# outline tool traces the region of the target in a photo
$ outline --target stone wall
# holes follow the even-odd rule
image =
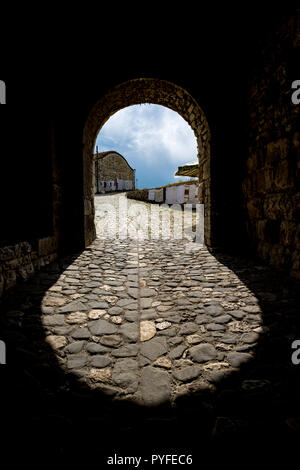
[[[114,180],[117,178],[123,180],[127,180],[132,181],[133,185],[132,186],[134,189],[135,176],[134,171],[127,162],[125,158],[121,155],[116,152],[104,152],[97,157],[95,154],[95,174],[98,168],[98,181],[104,180],[105,181]],[[95,175],[96,178],[95,185],[97,181],[97,175]]]
[[[258,67],[250,81],[249,108],[250,123],[249,134],[249,151],[245,178],[243,183],[248,235],[253,247],[259,256],[271,265],[289,270],[293,276],[300,277],[300,227],[299,222],[300,206],[300,105],[294,105],[291,100],[291,85],[294,80],[299,79],[299,68],[296,72],[296,64],[299,65],[300,51],[300,22],[296,15],[289,19],[284,25],[268,42],[269,46],[262,50]]]
[[[26,241],[18,243],[14,245],[7,246],[0,248],[0,298],[4,292],[14,286],[20,281],[25,281],[43,266],[54,260],[57,256],[57,248],[54,236],[39,239],[32,243]]]

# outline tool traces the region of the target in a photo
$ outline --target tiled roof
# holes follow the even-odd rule
[[[113,150],[109,150],[111,151],[107,151],[96,154],[98,153],[95,153],[94,156],[95,160],[98,159],[96,160],[102,159],[110,154],[114,154],[119,156],[123,158],[129,167],[133,170],[133,169],[129,164],[124,156],[123,156],[119,153]]]
[[[197,164],[189,164],[187,165],[179,166],[177,171],[175,174],[175,176],[187,176],[198,177],[199,175],[199,165]]]

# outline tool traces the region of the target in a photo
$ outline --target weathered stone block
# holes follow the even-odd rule
[[[249,172],[253,172],[252,171],[257,169],[257,155],[255,154],[253,154],[249,156],[246,164]]]
[[[284,161],[279,162],[275,172],[274,185],[275,183],[276,188],[285,189],[286,189],[292,186],[292,172],[288,161],[284,160]]]
[[[8,289],[14,286],[15,286],[17,278],[16,273],[14,270],[9,270],[11,271],[7,271],[5,277],[5,289]]]
[[[146,406],[156,406],[162,404],[166,402],[170,399],[171,391],[170,377],[168,372],[160,370],[150,366],[148,366],[142,369],[141,383],[141,387],[142,397],[144,402]]]
[[[56,241],[54,237],[44,237],[46,238],[39,239],[38,242],[38,255],[40,256],[44,256],[54,252],[55,250],[56,252]]]
[[[264,181],[265,185],[264,188],[264,192],[270,191],[272,188],[274,184],[274,169],[272,168],[265,168],[264,173]]]
[[[282,138],[284,139],[280,139],[277,141],[268,143],[267,145],[266,160],[266,164],[272,166],[273,166],[275,162],[279,161],[281,159],[285,159],[288,157],[289,145],[289,140],[286,138]]]
[[[257,237],[260,239],[264,239],[265,235],[265,232],[267,220],[258,220],[256,224],[256,229]]]
[[[293,221],[286,220],[281,222],[280,229],[280,240],[283,245],[285,245],[290,246],[294,244],[294,242],[296,234],[297,227],[297,223]]]
[[[261,199],[255,198],[257,199],[251,199],[251,200],[247,202],[247,206],[248,214],[250,219],[261,219],[262,217],[262,203]]]

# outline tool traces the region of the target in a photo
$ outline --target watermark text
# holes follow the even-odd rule
[[[293,350],[294,348],[295,350],[292,354],[291,359],[293,364],[295,365],[299,365],[300,363],[300,340],[294,340],[291,346]]]
[[[182,208],[180,204],[147,205],[140,203],[128,203],[126,198],[120,198],[117,206],[106,202],[96,207],[96,216],[95,218],[98,238],[141,239],[160,240],[174,240],[187,239],[201,245],[204,243],[204,204],[186,204]]]
[[[4,81],[0,80],[0,104],[6,104],[6,86]]]
[[[300,103],[300,80],[295,80],[294,82],[293,80],[291,87],[294,91],[291,96],[291,100],[294,105],[299,105]]]
[[[0,340],[0,363],[1,365],[6,364],[6,345],[4,341],[2,340]]]

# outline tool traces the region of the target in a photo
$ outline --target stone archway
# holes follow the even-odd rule
[[[211,187],[210,164],[210,129],[205,114],[192,96],[185,90],[172,82],[150,78],[141,78],[127,81],[120,84],[108,91],[94,106],[90,112],[84,128],[83,139],[83,166],[84,188],[84,216],[85,246],[89,245],[94,239],[96,235],[94,220],[95,215],[93,186],[94,174],[93,155],[95,143],[99,130],[112,115],[121,109],[133,105],[147,103],[162,105],[175,111],[185,119],[194,131],[197,142],[198,150],[200,191],[200,202],[204,203],[205,225],[205,243],[211,246]]]

